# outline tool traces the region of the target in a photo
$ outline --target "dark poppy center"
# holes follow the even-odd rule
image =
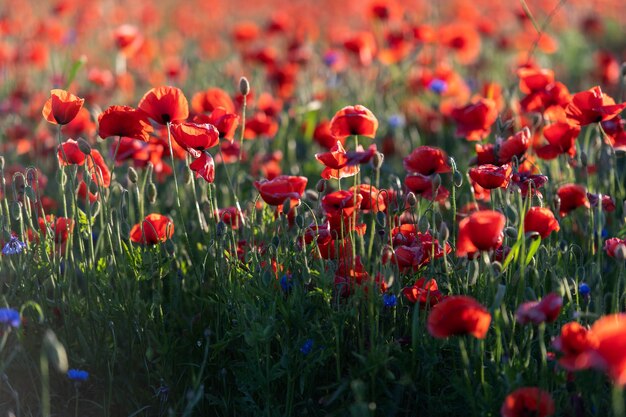
[[[161,118],[165,123],[169,123],[171,120],[171,118],[169,114],[163,114],[162,113]]]

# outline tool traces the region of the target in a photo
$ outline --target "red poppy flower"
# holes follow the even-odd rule
[[[99,126],[98,133],[102,140],[112,136],[118,136],[131,138],[140,140],[147,142],[153,129],[148,120],[144,112],[138,110],[128,106],[111,106],[98,116],[98,122]]]
[[[398,266],[398,267],[402,273],[407,273],[411,271],[417,271],[427,262],[427,258],[424,249],[421,245],[410,246],[402,245],[394,248],[393,255],[389,261],[393,264]],[[383,259],[383,263],[387,263],[386,259]]]
[[[612,238],[610,238],[605,241],[604,249],[609,257],[615,258],[617,249],[621,246],[624,249],[626,249],[626,240],[621,239],[616,237]]]
[[[203,151],[219,144],[219,132],[212,124],[204,124],[188,123],[182,123],[172,124],[170,128],[172,136],[178,144],[189,152],[195,157],[199,157],[199,152]]]
[[[476,182],[477,184],[486,189],[505,188],[508,186],[512,171],[512,167],[508,164],[501,166],[497,166],[489,164],[485,164],[470,169],[469,172],[470,178]]]
[[[256,112],[250,119],[246,120],[244,136],[245,139],[254,139],[260,136],[265,136],[272,139],[278,131],[278,122],[273,118],[268,116],[263,112]]]
[[[234,114],[235,112],[235,106],[233,101],[229,95],[223,90],[219,88],[210,88],[205,91],[194,94],[191,101],[191,108],[193,112],[197,114],[204,113],[210,113],[220,107],[224,109],[225,113]]]
[[[545,90],[547,86],[554,82],[554,71],[550,69],[542,69],[530,67],[525,67],[518,69],[517,74],[520,80],[519,88],[523,93],[528,94]]]
[[[482,210],[473,213],[459,222],[459,228],[456,252],[457,256],[466,256],[478,251],[486,251],[495,249],[502,244],[503,235],[503,231],[506,221],[505,216],[497,211],[487,210]]]
[[[60,245],[59,252],[64,253],[66,249],[66,244],[69,237],[73,232],[75,223],[73,219],[62,217],[56,217],[52,215],[46,215],[45,218],[39,217],[38,221],[40,230],[43,236],[46,236],[47,232],[47,227],[49,227],[54,235],[54,242],[56,245]]]
[[[619,116],[618,116],[610,120],[601,123],[602,128],[604,131],[610,144],[616,151],[621,150],[622,152],[626,152],[626,122]]]
[[[433,308],[428,318],[427,323],[428,332],[435,338],[447,338],[448,336],[470,334],[479,339],[484,339],[491,323],[491,314],[478,301],[471,297],[467,296],[448,296],[442,301],[438,303]]]
[[[581,364],[587,364],[591,367],[606,372],[615,385],[622,386],[626,385],[626,313],[619,313],[605,316],[596,321],[592,326],[590,332],[597,341],[597,345],[588,351],[581,360]]]
[[[557,194],[560,199],[559,212],[560,216],[563,217],[578,207],[583,207],[590,208],[590,204],[587,198],[587,193],[585,187],[575,184],[566,184],[558,188]]]
[[[60,165],[64,166],[71,165],[77,165],[82,166],[85,162],[85,154],[79,149],[77,141],[73,139],[69,139],[57,147],[57,155]]]
[[[330,121],[324,120],[318,123],[315,128],[313,134],[313,139],[321,146],[329,150],[335,146],[338,140],[343,145],[345,142],[345,138],[338,138],[331,134],[330,129]]]
[[[348,165],[349,160],[347,154],[340,141],[337,141],[335,146],[329,152],[319,153],[315,155],[316,159],[325,165],[325,167],[320,176],[325,179],[331,179],[329,178],[337,179],[349,177],[357,174],[360,170],[359,165]]]
[[[217,213],[217,218],[221,221],[231,226],[233,230],[237,230],[239,227],[240,216],[241,218],[244,214],[236,207],[224,207],[226,208],[219,209]]]
[[[96,129],[95,123],[91,119],[91,115],[89,111],[83,106],[79,111],[74,119],[69,123],[63,126],[61,130],[64,134],[70,137],[80,137],[78,136],[91,137],[95,133]]]
[[[355,188],[354,186],[349,189],[350,192],[357,192],[361,195],[362,199],[360,209],[367,212],[371,211],[375,213],[386,210],[386,205],[385,200],[381,192],[375,187],[371,185],[367,184],[360,184]]]
[[[255,181],[254,186],[259,192],[262,198],[267,204],[275,206],[282,205],[287,198],[294,200],[299,200],[302,196],[305,190],[308,179],[306,177],[298,176],[290,176],[282,175],[270,180]]]
[[[532,195],[541,194],[538,190],[540,188],[548,182],[548,177],[543,175],[533,175],[526,173],[518,172],[513,174],[511,178],[513,184],[517,187],[524,198],[528,196],[529,189],[532,191]]]
[[[593,123],[597,123],[609,120],[615,117],[626,107],[626,103],[616,104],[613,98],[603,93],[600,87],[596,86],[589,90],[574,94],[570,103],[566,109],[566,114],[568,118],[573,124],[583,126]]]
[[[524,220],[524,230],[526,233],[531,232],[538,232],[542,239],[546,238],[553,232],[558,232],[560,228],[559,224],[553,213],[548,208],[542,207],[531,207],[526,214]]]
[[[467,23],[452,23],[441,27],[439,34],[439,40],[441,44],[453,50],[456,54],[457,58],[461,64],[470,64],[476,61],[480,52],[481,44],[480,34],[476,29],[474,25]]]
[[[405,178],[405,184],[408,189],[417,195],[421,195],[426,192],[431,191],[432,193],[433,184],[432,182],[433,176],[427,176],[420,174],[414,174],[412,175],[407,175]]]
[[[111,180],[111,175],[109,169],[106,164],[101,154],[98,150],[93,149],[90,155],[86,157],[87,169],[92,178],[93,182],[102,187],[109,187]]]
[[[330,123],[330,131],[332,135],[338,138],[344,138],[353,135],[359,135],[374,138],[378,127],[378,121],[372,112],[362,105],[346,106],[336,113]]]
[[[476,141],[484,139],[490,133],[491,127],[496,120],[498,115],[495,101],[484,98],[479,98],[474,102],[462,107],[454,108],[451,112],[451,117],[457,123],[456,135],[464,137],[469,141]]]
[[[571,322],[564,325],[561,329],[560,335],[556,337],[553,343],[554,347],[564,355],[559,359],[559,363],[565,370],[573,371],[585,369],[589,365],[585,359],[585,354],[589,351],[597,347],[597,340],[590,330],[587,329],[576,322]]]
[[[346,231],[360,229],[364,230],[365,225],[356,224],[356,213],[360,208],[363,198],[359,193],[355,194],[346,190],[340,190],[328,194],[322,198],[322,207],[332,231],[340,232],[341,230]]]
[[[135,243],[146,245],[153,245],[164,241],[172,237],[174,233],[174,223],[166,216],[159,214],[152,213],[145,217],[145,219],[140,223],[133,226],[130,232],[130,240]]]
[[[324,223],[320,225],[310,225],[305,231],[304,238],[306,245],[311,244],[314,240],[320,255],[322,259],[340,259],[352,254],[352,242],[347,238],[340,240],[340,234],[336,231],[331,231],[329,223]]]
[[[539,301],[532,301],[521,304],[516,311],[516,321],[523,325],[529,323],[538,324],[546,322],[551,322],[555,321],[559,314],[563,303],[562,297],[556,293],[550,293]]]
[[[553,415],[555,411],[555,404],[550,394],[542,389],[534,387],[523,387],[514,391],[506,397],[500,411],[502,417],[524,417],[528,416],[545,417]]]
[[[434,306],[444,299],[443,294],[438,289],[437,281],[434,279],[419,278],[412,286],[403,288],[402,292],[409,302],[416,304],[417,302],[421,308]]]
[[[203,114],[197,115],[193,118],[193,122],[201,124],[207,123],[213,125],[218,130],[220,139],[228,139],[231,143],[234,139],[234,135],[238,126],[239,118],[236,114],[230,113],[223,107],[217,107],[212,111],[210,115],[205,115]]]
[[[188,102],[182,91],[176,87],[164,86],[149,90],[142,98],[139,103],[138,108],[147,114],[149,118],[162,125],[170,123],[182,122],[186,120],[189,114]]]
[[[591,207],[598,207],[598,204],[601,204],[602,210],[608,212],[615,211],[616,208],[615,203],[612,197],[608,195],[599,194],[587,193],[587,197],[590,203]]]
[[[85,201],[88,199],[89,203],[94,203],[98,198],[98,193],[91,193],[88,188],[87,184],[82,180],[80,180],[78,187],[76,192],[79,200],[77,201]]]
[[[490,164],[496,165],[498,161],[498,158],[496,158],[496,148],[494,144],[489,143],[483,144],[478,142],[475,146],[476,156],[475,163],[479,165]]]
[[[531,144],[531,134],[528,128],[523,129],[507,139],[500,144],[498,152],[498,164],[503,164],[511,162],[515,156],[519,160],[521,160]]]
[[[368,31],[362,31],[352,35],[344,41],[344,47],[349,51],[357,55],[359,62],[362,66],[369,66],[372,62],[377,50],[376,45],[376,41],[373,34]]]
[[[403,167],[410,173],[415,173],[427,176],[437,173],[448,173],[451,169],[447,162],[448,158],[446,153],[441,148],[426,146],[420,146],[412,151],[408,156],[403,159]]]
[[[84,103],[84,99],[78,97],[64,90],[58,89],[51,90],[51,95],[44,105],[42,112],[43,117],[49,122],[53,124],[65,125],[71,122],[76,116]]]
[[[194,172],[197,178],[201,177],[209,183],[213,183],[215,176],[215,165],[214,161],[212,157],[209,153],[205,151],[200,151],[198,157],[194,161],[189,164],[189,168]]]
[[[573,158],[576,154],[576,140],[580,132],[580,127],[571,125],[567,123],[558,121],[543,129],[543,134],[548,142],[548,144],[535,149],[537,156],[542,159],[549,160],[556,158],[559,154],[567,154]]]

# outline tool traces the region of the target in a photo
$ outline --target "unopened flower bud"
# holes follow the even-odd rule
[[[453,182],[456,188],[457,187],[458,188],[462,186],[463,182],[463,175],[458,171],[454,171],[453,176]]]
[[[155,184],[153,183],[149,183],[148,185],[147,194],[148,200],[150,204],[154,204],[156,202],[157,194],[157,189]]]
[[[583,167],[587,167],[588,165],[588,157],[586,152],[584,151],[583,150],[580,154],[580,158],[581,164]]]
[[[222,221],[221,220],[217,223],[216,232],[216,233],[218,237],[222,237],[226,232],[226,224]]]
[[[514,240],[516,240],[518,235],[517,231],[518,230],[513,227],[506,227],[504,231],[506,236]]]
[[[449,230],[446,223],[445,222],[441,222],[439,229],[439,236],[442,241],[447,241],[449,238]]]
[[[306,190],[304,195],[307,200],[314,202],[319,200],[319,196],[317,192],[314,190]]]
[[[430,224],[428,220],[424,215],[423,217],[421,217],[418,223],[419,230],[420,232],[424,233],[430,229]]]
[[[189,169],[185,169],[183,173],[183,180],[184,184],[188,185],[192,183],[191,182],[193,178],[192,171]]]
[[[622,244],[619,244],[616,248],[614,253],[617,260],[622,262],[626,260],[626,245]]]
[[[136,184],[138,180],[138,175],[137,171],[132,167],[130,167],[128,168],[127,177],[128,179],[131,183]]]
[[[316,189],[319,193],[323,193],[326,189],[326,182],[324,179],[320,179],[317,183],[316,185]]]
[[[77,140],[77,144],[80,151],[87,156],[91,154],[91,147],[88,142],[84,139],[79,137]]]
[[[239,88],[240,92],[243,96],[247,96],[249,94],[250,90],[250,86],[249,82],[246,77],[241,77],[239,83]]]
[[[288,215],[288,214],[291,209],[291,200],[292,199],[288,198],[284,200],[282,208],[282,212],[284,215]]]
[[[4,170],[5,164],[5,160],[3,156],[0,156],[0,170]]]
[[[406,199],[407,203],[410,207],[414,207],[417,203],[417,198],[413,192],[409,192]]]
[[[432,186],[435,191],[440,187],[441,183],[441,177],[439,174],[435,174],[432,180]]]
[[[374,168],[376,169],[380,169],[384,161],[384,156],[382,153],[378,152],[376,152],[373,157],[372,162]]]

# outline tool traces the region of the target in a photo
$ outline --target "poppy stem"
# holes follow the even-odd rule
[[[625,407],[624,403],[623,390],[619,384],[614,384],[612,391],[612,401],[613,415],[616,417],[626,417]]]
[[[118,142],[117,142],[115,150],[113,156],[113,160],[110,168],[109,171],[111,174],[112,176],[116,161],[117,155],[119,151],[120,145],[122,141],[122,137],[121,134],[118,138]],[[169,125],[168,127],[168,134],[169,132]]]
[[[192,247],[187,231],[180,201],[180,194],[179,187],[177,179],[175,163],[173,152],[171,136],[171,123],[167,121],[166,127],[167,127],[169,151],[172,165],[172,170],[174,178],[175,187],[176,193],[176,200],[180,219],[182,224],[183,232],[187,241],[188,247]]]

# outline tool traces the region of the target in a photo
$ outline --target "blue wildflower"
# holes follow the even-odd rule
[[[308,355],[312,350],[314,342],[313,339],[307,339],[302,346],[301,345],[300,352],[304,355]]]
[[[9,242],[5,244],[2,250],[3,255],[13,255],[21,253],[26,247],[26,244],[18,239],[17,236],[12,236]]]
[[[20,313],[14,309],[6,308],[0,308],[0,323],[6,325],[10,325],[11,327],[18,328],[21,323]]]
[[[85,381],[89,378],[89,374],[87,371],[76,369],[72,369],[68,370],[67,375],[70,380],[81,382]]]
[[[293,284],[291,280],[291,275],[285,274],[280,279],[280,283],[281,287],[284,292],[289,292],[293,286]]]
[[[433,79],[428,86],[428,88],[432,91],[437,94],[442,94],[446,92],[448,88],[448,87],[447,83],[443,80],[439,79]]]
[[[583,282],[583,283],[580,284],[578,290],[579,290],[579,294],[585,297],[589,295],[591,290],[588,284]]]
[[[391,128],[397,128],[401,127],[405,125],[405,119],[403,115],[397,114],[396,114],[389,116],[388,121],[388,122]]]
[[[329,52],[325,53],[323,58],[324,62],[327,66],[331,66],[336,63],[339,59],[339,53],[335,51],[327,51]]]
[[[396,306],[397,302],[397,296],[393,294],[383,294],[383,303],[385,307],[392,307]]]

